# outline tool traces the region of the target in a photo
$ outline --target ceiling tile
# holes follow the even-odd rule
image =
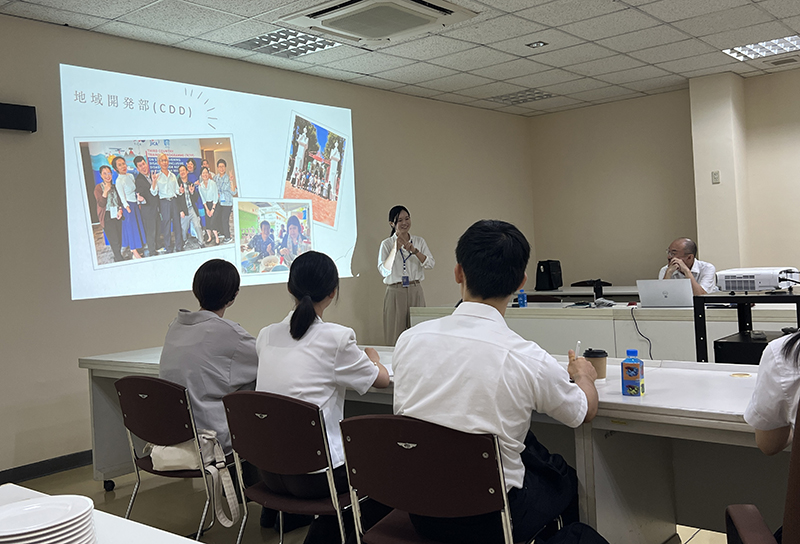
[[[531,112],[531,110],[527,108],[520,106],[513,105],[511,106],[506,106],[502,108],[497,109],[496,111],[515,115],[520,115]]]
[[[621,95],[613,97],[604,98],[593,100],[592,103],[597,104],[603,104],[613,102],[617,102],[626,100],[644,97],[648,94],[635,92],[628,95]]]
[[[731,57],[721,52],[715,52],[688,58],[676,60],[658,64],[657,66],[671,72],[680,73],[723,65],[736,63],[737,61]]]
[[[634,68],[644,65],[641,61],[622,55],[614,56],[579,64],[573,65],[569,67],[570,70],[582,75],[593,76]]]
[[[247,17],[252,17],[274,11],[278,8],[294,3],[294,0],[225,0],[223,3],[218,0],[187,0],[194,4],[212,8],[242,16]],[[277,18],[270,20],[276,20]]]
[[[581,79],[545,86],[539,86],[534,88],[553,94],[564,95],[591,90],[608,86],[608,83],[591,78],[581,78]]]
[[[539,53],[529,57],[531,60],[556,67],[563,67],[615,55],[615,52],[603,47],[590,43],[582,44],[562,49]]]
[[[787,31],[786,26],[778,22],[768,22],[744,28],[724,32],[703,37],[703,41],[707,42],[718,49],[726,49],[786,37]]]
[[[632,8],[631,8],[563,26],[559,29],[572,34],[593,41],[656,26],[661,22]]]
[[[394,92],[428,98],[441,94],[439,91],[434,90],[418,86],[412,85],[405,85],[392,90]]]
[[[252,51],[240,48],[199,39],[195,38],[191,38],[184,41],[178,42],[174,47],[221,57],[233,58],[237,59],[252,55]]]
[[[413,63],[413,61],[376,52],[373,52],[359,55],[325,64],[330,68],[345,70],[365,74],[373,74],[377,72],[384,71]]]
[[[373,76],[362,76],[351,80],[348,82],[355,84],[372,87],[387,90],[392,90],[404,86],[404,84]]]
[[[513,85],[506,82],[495,82],[489,84],[462,90],[459,94],[476,98],[482,99],[509,94],[526,90],[525,88],[517,85]]]
[[[580,104],[582,103],[582,101],[567,97],[560,96],[550,98],[537,101],[536,108],[543,111],[558,108]]]
[[[339,69],[333,69],[326,66],[315,65],[313,66],[308,66],[302,69],[303,73],[329,79],[347,81],[351,81],[360,78],[362,74],[350,71]]]
[[[514,12],[534,6],[550,2],[551,0],[483,0],[481,3],[489,7],[506,12]]]
[[[498,42],[492,44],[491,47],[512,54],[522,56],[528,56],[540,52],[544,52],[569,47],[583,42],[583,40],[555,29],[545,29],[527,35]],[[541,49],[534,49],[526,45],[537,41],[542,41],[549,44]]]
[[[414,84],[458,73],[459,72],[444,67],[432,65],[427,63],[419,62],[390,70],[377,73],[378,77],[408,84]]]
[[[678,28],[685,31],[694,36],[703,36],[744,27],[772,20],[772,16],[752,5],[743,6],[705,15],[672,23]]]
[[[368,54],[367,50],[362,49],[348,45],[340,45],[332,48],[304,55],[300,57],[304,63],[320,65],[351,58],[361,55]]]
[[[778,18],[785,18],[800,15],[800,3],[796,0],[765,0],[759,3],[759,7],[766,10]]]
[[[670,75],[625,84],[625,87],[638,91],[647,92],[653,91],[655,89],[680,85],[688,84],[688,80],[686,78],[676,75]]]
[[[771,67],[767,69],[763,70],[768,73],[773,73],[781,71],[785,71],[797,69],[796,65],[784,65],[786,66]]]
[[[473,107],[484,109],[495,110],[508,106],[502,103],[486,100],[475,100],[465,105]]]
[[[493,79],[502,80],[508,79],[550,70],[550,67],[527,59],[517,59],[512,61],[495,65],[472,71],[476,75]]]
[[[233,24],[242,20],[239,16],[232,15],[194,5],[178,0],[164,0],[123,16],[118,20],[167,32],[193,37]],[[176,24],[176,21],[191,21],[191,24]]]
[[[554,69],[548,71],[512,79],[507,82],[517,84],[529,88],[537,88],[573,80],[580,79],[582,76],[560,69]]]
[[[496,18],[461,27],[455,30],[445,32],[444,35],[454,38],[479,44],[488,44],[528,34],[546,27],[512,15],[503,15]]]
[[[108,19],[101,18],[59,9],[20,2],[13,2],[0,7],[0,14],[4,14],[78,28],[85,29],[91,29],[107,22]]]
[[[647,65],[631,69],[619,71],[602,75],[596,76],[599,80],[614,84],[625,84],[625,83],[669,75],[669,73],[654,66]]]
[[[749,4],[749,0],[662,0],[642,6],[641,10],[652,15],[657,18],[667,22],[671,22],[675,21],[703,15]]]
[[[253,19],[248,19],[199,36],[203,40],[227,44],[235,44],[273,31],[279,28],[273,25]]]
[[[142,27],[118,21],[111,21],[92,29],[95,31],[107,34],[150,43],[154,43],[166,45],[173,45],[186,39],[186,37],[175,34],[160,31]]]
[[[689,39],[682,41],[640,50],[628,54],[631,56],[651,64],[684,58],[716,51],[713,47],[697,39]]]
[[[624,0],[625,3],[632,6],[638,6],[646,4],[652,3],[657,0]]]
[[[422,83],[422,86],[444,92],[455,92],[480,85],[491,83],[491,80],[470,74],[463,73],[453,75]]]
[[[114,19],[153,2],[153,0],[31,0],[25,3],[40,5],[84,14],[106,19]]]
[[[685,83],[673,86],[657,88],[646,92],[646,94],[656,94],[670,92],[687,89],[689,88],[688,79]]]
[[[380,49],[384,53],[417,60],[426,60],[458,52],[473,48],[474,44],[452,39],[444,36],[434,35],[413,40],[397,45]]]
[[[570,97],[580,100],[589,101],[595,101],[624,96],[632,98],[636,96],[643,96],[643,94],[623,87],[615,86],[610,86],[608,87],[571,94]]]
[[[452,93],[444,93],[436,96],[435,99],[437,100],[454,103],[461,104],[474,101],[474,97],[469,97],[458,94]]]
[[[299,71],[309,68],[309,65],[301,63],[295,60],[271,55],[264,53],[256,52],[250,56],[245,57],[241,59],[247,62],[286,70]]]
[[[555,27],[625,9],[625,4],[611,0],[556,0],[549,3],[516,12],[517,15],[544,25]]]
[[[514,56],[484,47],[476,47],[476,48],[433,59],[429,62],[439,65],[458,70],[473,70],[500,63],[514,60]]]
[[[668,25],[661,25],[659,26],[637,31],[597,41],[599,45],[621,52],[628,52],[684,40],[688,37],[686,34]]]
[[[782,21],[786,24],[796,32],[800,33],[800,16],[796,16],[798,17],[787,18],[789,19],[785,19]]]

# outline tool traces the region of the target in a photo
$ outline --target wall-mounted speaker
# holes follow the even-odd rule
[[[4,103],[0,103],[0,129],[5,129],[26,131],[32,133],[37,131],[37,125],[36,110],[34,106],[17,105]]]

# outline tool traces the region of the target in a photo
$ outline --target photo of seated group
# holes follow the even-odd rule
[[[218,137],[87,142],[80,142],[90,222],[92,226],[97,266],[184,251],[196,250],[233,242],[232,231],[233,197],[238,193],[230,137]]]
[[[235,199],[237,203],[236,232],[239,238],[238,245],[240,249],[241,274],[255,274],[269,272],[286,272],[298,255],[313,249],[311,229],[312,202],[308,200],[277,200],[266,202],[261,201],[257,202],[241,199]]]
[[[283,198],[288,199],[310,199],[313,203],[314,215],[312,220],[335,228],[345,153],[346,139],[317,124],[295,114],[291,133]]]

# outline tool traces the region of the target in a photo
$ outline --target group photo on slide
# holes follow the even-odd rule
[[[288,271],[295,259],[300,255],[313,249],[311,228],[312,204],[310,200],[277,200],[266,202],[237,199],[236,229],[240,251],[241,271],[242,275]]]
[[[283,195],[284,199],[308,199],[313,202],[314,212],[313,220],[335,228],[344,159],[347,139],[305,118],[295,114],[290,136],[290,142],[286,170],[286,177]]]
[[[238,194],[231,139],[227,137],[212,138],[148,139],[121,141],[80,142],[79,149],[82,161],[87,201],[97,266],[217,246],[233,242],[233,200]]]

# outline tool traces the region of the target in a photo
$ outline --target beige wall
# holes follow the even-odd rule
[[[744,236],[746,251],[743,256],[743,266],[800,266],[800,246],[797,234],[800,230],[797,220],[800,203],[800,69],[745,80],[747,168],[747,209],[748,227]]]
[[[0,102],[36,105],[40,129],[35,135],[0,130],[2,195],[0,199],[0,233],[3,237],[0,267],[4,307],[0,338],[2,353],[0,391],[0,470],[90,448],[87,373],[77,368],[77,357],[156,346],[162,342],[167,326],[179,307],[196,307],[190,292],[71,302],[70,298],[58,64],[65,63],[352,108],[359,235],[352,266],[357,278],[342,280],[340,301],[326,313],[326,318],[354,327],[363,343],[382,343],[382,283],[376,269],[379,242],[388,234],[387,215],[389,207],[400,202],[412,210],[413,232],[425,237],[438,262],[424,283],[429,305],[452,305],[459,297],[452,280],[453,252],[458,235],[476,219],[490,217],[512,220],[533,240],[532,188],[526,181],[531,174],[527,119],[370,89],[230,60],[0,15]],[[265,324],[281,319],[291,307],[284,285],[245,288],[228,315],[255,334]]]
[[[695,237],[696,231],[689,96],[686,90],[532,118],[530,150],[533,161],[533,204],[530,210],[535,222],[536,259],[556,259],[561,261],[565,285],[578,280],[600,277],[617,285],[635,285],[635,279],[654,278],[666,261],[665,250],[672,240],[680,236]]]

